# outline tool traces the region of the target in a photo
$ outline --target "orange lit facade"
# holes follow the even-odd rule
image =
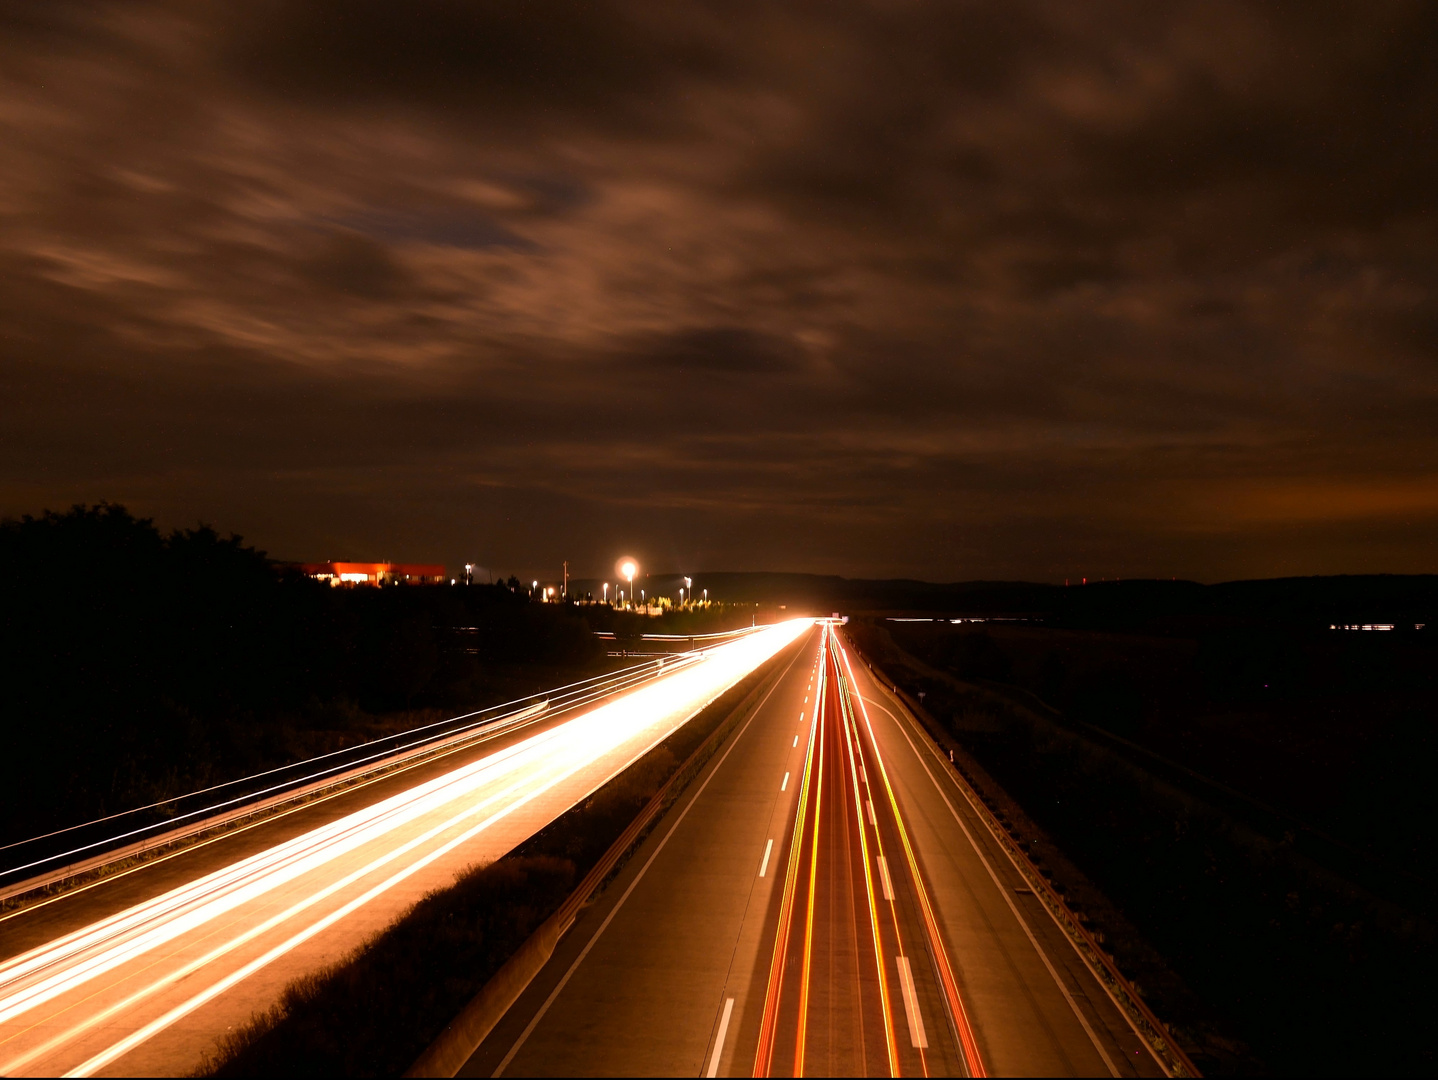
[[[439,564],[419,564],[347,562],[301,563],[299,569],[308,576],[335,586],[378,586],[394,584],[442,584],[447,581],[445,565]]]

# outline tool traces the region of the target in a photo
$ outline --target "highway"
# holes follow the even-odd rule
[[[875,745],[867,726],[856,716],[850,682],[832,630],[822,636],[799,789],[756,1053],[755,1071],[765,1075],[842,1075],[903,1074],[982,1075],[966,1014],[956,992],[952,971]]]
[[[462,1076],[621,1075],[1017,1075],[1156,1076],[1163,1070],[963,798],[947,761],[897,701],[854,659],[839,630],[823,624],[605,893],[579,919],[538,976],[461,1069]]]
[[[490,744],[458,763],[453,760],[215,843],[0,919],[0,1073],[7,1075],[181,1075],[193,1071],[218,1037],[274,1002],[287,982],[341,957],[431,889],[447,885],[462,868],[500,857],[651,749],[711,701],[808,630],[809,620],[793,620],[705,650],[703,658],[580,713]]]

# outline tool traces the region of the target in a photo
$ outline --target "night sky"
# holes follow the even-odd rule
[[[413,2],[44,3],[0,6],[0,515],[110,499],[169,527],[208,521],[282,557],[473,561],[504,575],[604,574],[625,551],[655,570],[780,570],[923,578],[1233,577],[1438,570],[1438,5],[944,3],[636,5]]]

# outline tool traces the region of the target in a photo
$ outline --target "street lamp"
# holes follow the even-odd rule
[[[632,606],[632,583],[638,568],[636,564],[633,560],[625,560],[621,567],[621,571],[629,583],[630,602]]]
[[[603,601],[607,606],[608,602],[607,595],[609,585],[608,581],[603,584]]]

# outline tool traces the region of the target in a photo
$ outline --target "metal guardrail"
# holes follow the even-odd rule
[[[9,856],[9,866],[0,867],[0,903],[116,863],[145,855],[280,809],[289,804],[312,800],[386,773],[506,732],[546,715],[570,711],[603,696],[623,691],[692,663],[682,653],[562,686],[546,692],[416,728],[141,807],[1,846],[0,857]],[[518,703],[522,706],[509,712],[498,712]]]
[[[420,764],[444,752],[455,752],[471,742],[485,741],[549,711],[549,701],[498,717],[479,727],[427,741],[418,749],[406,749],[299,786],[286,787],[277,794],[263,795],[227,812],[211,813],[196,821],[152,835],[120,847],[107,847],[99,854],[61,865],[0,889],[0,901],[8,899],[217,830],[271,814],[289,805],[312,801],[402,768]],[[134,831],[148,833],[148,828]]]

